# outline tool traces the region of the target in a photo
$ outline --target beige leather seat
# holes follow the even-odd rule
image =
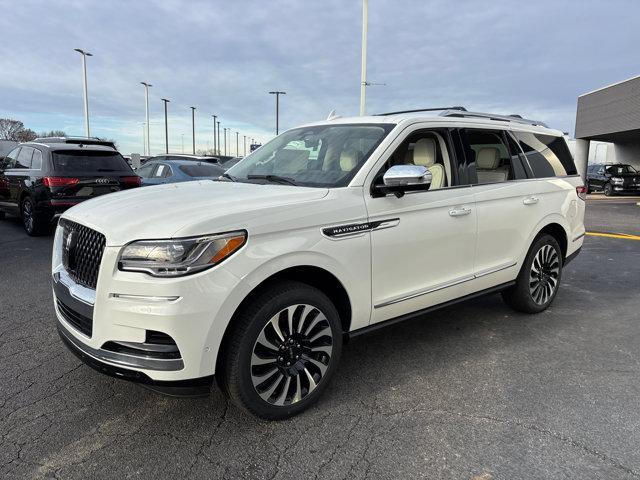
[[[485,147],[478,150],[476,161],[476,171],[479,184],[490,183],[503,182],[508,179],[509,169],[505,167],[500,167],[500,152],[498,148],[492,147]]]
[[[445,173],[443,165],[435,163],[436,161],[436,145],[435,140],[428,138],[423,138],[414,143],[413,156],[413,163],[416,165],[421,165],[427,167],[432,176],[432,181],[429,190],[438,189],[443,187],[445,183]]]
[[[352,171],[356,167],[362,156],[358,150],[352,149],[347,149],[342,151],[339,160],[339,166],[341,171],[348,172]]]

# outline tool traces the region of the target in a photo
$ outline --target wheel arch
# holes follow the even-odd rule
[[[568,229],[564,224],[562,217],[554,215],[546,218],[538,224],[533,234],[530,239],[529,244],[531,246],[535,240],[544,234],[548,234],[555,238],[561,248],[563,259],[566,258],[569,244],[569,236]]]

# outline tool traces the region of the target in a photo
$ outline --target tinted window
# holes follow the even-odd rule
[[[42,154],[39,150],[35,149],[34,148],[32,159],[31,168],[34,169],[38,170],[42,168]]]
[[[192,165],[181,165],[179,168],[182,172],[192,177],[217,177],[221,175],[224,171],[224,169],[214,165],[206,164],[194,164]]]
[[[53,165],[56,171],[65,172],[88,172],[92,173],[115,172],[125,172],[130,173],[131,169],[127,162],[119,153],[107,151],[73,150],[67,151],[56,151],[52,152]]]
[[[563,137],[559,137],[548,135],[535,134],[527,132],[514,132],[533,172],[534,176],[537,178],[572,175],[577,173],[571,154]]]
[[[637,173],[637,172],[632,166],[628,165],[615,165],[611,166],[608,166],[605,168],[607,173],[612,175],[633,174]]]
[[[20,146],[10,152],[5,158],[4,161],[4,168],[10,169],[11,168],[15,168],[16,160],[18,156],[20,150]]]
[[[468,168],[468,176],[471,183],[483,184],[496,183],[527,178],[517,151],[513,152],[507,145],[504,132],[497,130],[463,129],[460,133],[464,148],[467,162],[470,166],[475,166],[476,182],[473,181],[473,168]]]
[[[153,174],[154,179],[155,178],[165,178],[171,176],[171,170],[169,166],[164,164],[159,164],[158,163],[157,168]]]
[[[18,155],[16,163],[14,168],[27,169],[31,167],[31,160],[33,152],[33,149],[29,147],[22,147]]]

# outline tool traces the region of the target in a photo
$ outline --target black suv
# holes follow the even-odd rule
[[[602,190],[607,197],[618,193],[629,193],[636,194],[640,193],[640,172],[630,165],[624,164],[599,164],[587,166],[587,179],[588,191]]]
[[[44,138],[21,144],[10,152],[0,163],[0,220],[7,213],[21,216],[25,231],[30,235],[37,235],[47,232],[53,219],[68,208],[90,198],[121,190],[140,186],[140,179],[112,143],[92,138]]]

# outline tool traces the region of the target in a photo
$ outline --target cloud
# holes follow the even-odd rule
[[[141,151],[144,104],[142,81],[151,82],[150,96],[152,149],[156,153],[164,148],[162,97],[170,98],[170,144],[179,147],[182,133],[190,146],[190,105],[197,106],[197,148],[204,148],[212,132],[212,113],[218,114],[224,126],[265,141],[274,129],[274,98],[266,93],[274,88],[288,92],[282,99],[281,126],[285,128],[324,118],[334,108],[340,115],[356,115],[359,102],[361,4],[360,0],[326,0],[315,2],[289,0],[257,1],[82,1],[58,0],[54,9],[32,0],[0,1],[3,53],[0,57],[0,116],[18,117],[35,130],[65,128],[71,133],[82,134],[81,60],[72,48],[81,47],[93,52],[88,68],[92,133],[115,138],[124,152]],[[387,84],[367,88],[367,111],[374,112],[439,105],[466,105],[469,109],[521,114],[543,120],[564,131],[574,131],[576,96],[594,88],[633,76],[640,31],[634,24],[640,13],[640,3],[624,1],[592,2],[501,0],[482,2],[471,0],[370,0],[369,5],[369,37],[368,80]]]

